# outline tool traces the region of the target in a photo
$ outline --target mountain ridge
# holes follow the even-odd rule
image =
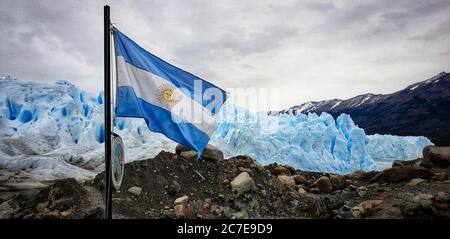
[[[346,100],[336,99],[317,101],[312,101],[297,105],[281,111],[271,111],[267,113],[273,115],[287,113],[299,114],[300,113],[319,113],[326,112],[331,114],[335,118],[343,113],[349,114],[355,122],[369,134],[391,134],[403,136],[409,135],[416,136],[420,135],[429,137],[436,145],[450,145],[450,127],[447,122],[450,122],[450,105],[450,73],[442,72],[426,80],[412,84],[401,90],[388,94],[379,94],[367,93],[350,98]]]

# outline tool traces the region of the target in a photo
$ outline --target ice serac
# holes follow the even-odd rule
[[[218,115],[218,121],[215,134],[211,142],[224,151],[225,156],[229,157],[242,154],[250,156],[264,164],[275,163],[287,164],[302,170],[337,173],[343,174],[352,172],[357,169],[366,170],[375,170],[376,166],[367,147],[369,141],[363,130],[357,127],[348,115],[343,114],[335,121],[331,115],[323,112],[320,116],[314,113],[306,115],[302,114],[297,115],[287,114],[276,116],[269,116],[263,113],[253,114],[244,109],[228,103]]]
[[[103,94],[93,95],[79,89],[68,81],[60,81],[54,84],[46,84],[37,82],[16,80],[9,77],[0,77],[0,167],[13,170],[22,169],[39,179],[52,179],[68,177],[74,177],[78,179],[90,179],[103,169],[104,155]],[[302,170],[338,173],[349,173],[357,169],[374,170],[379,161],[390,162],[394,159],[407,159],[420,157],[424,145],[431,144],[426,137],[406,137],[375,135],[371,136],[365,135],[364,130],[358,127],[348,115],[341,115],[335,121],[329,113],[301,115],[286,114],[269,116],[265,113],[252,114],[245,109],[237,107],[232,104],[226,104],[218,114],[218,122],[211,143],[223,150],[226,157],[247,154],[263,164],[278,163],[291,165]],[[127,162],[155,157],[161,150],[173,151],[177,144],[158,133],[150,132],[142,119],[116,118],[114,122],[116,132],[124,138]]]
[[[103,98],[103,94],[95,96],[79,89],[67,81],[59,81],[51,85],[37,82],[16,80],[9,77],[1,77],[0,82],[0,167],[10,169],[23,169],[28,171],[35,177],[41,179],[51,179],[69,177],[74,177],[78,179],[87,179],[95,176],[97,172],[103,170],[104,152]],[[127,154],[127,160],[136,160],[156,156],[162,149],[171,150],[176,144],[162,136],[149,131],[143,120],[116,118],[116,131],[126,140]]]
[[[434,145],[427,137],[419,136],[405,136],[383,135],[376,134],[374,135],[368,135],[369,140],[368,149],[372,157],[377,163],[380,167],[390,166],[393,161],[397,159],[415,159],[423,156],[422,153],[423,148],[428,145]]]

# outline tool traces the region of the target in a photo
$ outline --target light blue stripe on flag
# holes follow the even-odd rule
[[[203,95],[206,90],[210,88],[214,88],[221,89],[216,86],[192,74],[170,64],[147,51],[138,45],[125,35],[115,28],[114,35],[116,54],[118,56],[122,56],[126,62],[138,68],[145,70],[161,77],[171,82],[177,87],[186,89],[190,92],[190,96],[196,100],[193,96],[194,94],[194,80],[202,80],[202,89],[201,95]],[[206,107],[214,99],[202,99],[199,103]],[[225,100],[227,96],[225,91],[221,90],[223,95],[221,97]],[[217,109],[211,109],[213,113],[217,113]]]
[[[215,130],[215,114],[220,108],[226,99],[226,92],[212,84],[174,66],[162,60],[143,49],[119,31],[114,28],[114,38],[116,54],[117,82],[117,117],[132,117],[143,118],[150,130],[161,133],[173,140],[197,151],[199,157],[209,141],[209,137]],[[213,96],[203,97],[205,92],[213,89]],[[198,87],[199,82],[202,87]],[[214,105],[210,108],[206,107]]]

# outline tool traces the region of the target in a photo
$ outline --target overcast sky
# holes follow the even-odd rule
[[[57,80],[68,80],[83,89],[96,94],[103,86],[103,4],[110,3],[112,20],[120,30],[152,53],[223,88],[251,87],[258,88],[279,88],[280,109],[307,101],[337,98],[345,99],[363,93],[391,93],[415,82],[424,80],[443,71],[450,71],[450,0],[424,1],[417,0],[355,1],[265,1],[261,0],[243,1],[212,1],[204,0],[171,1],[163,0],[147,1],[55,0],[43,1],[21,0],[0,0],[0,75],[9,75],[19,79],[34,80],[52,83]]]

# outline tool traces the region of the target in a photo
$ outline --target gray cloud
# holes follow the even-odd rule
[[[102,32],[102,6],[106,3],[111,5],[112,20],[117,27],[151,52],[176,65],[225,88],[247,87],[280,88],[280,107],[286,107],[307,101],[334,98],[346,98],[366,92],[389,93],[412,83],[449,69],[450,11],[450,0],[424,1],[403,0],[397,1],[272,1],[268,0],[248,1],[209,1],[195,0],[183,1],[67,0],[61,1],[51,0],[37,1],[15,0],[0,0],[0,36],[0,75],[11,75],[18,78],[51,82],[62,79],[70,80],[85,90],[95,93],[102,88],[103,53]]]

